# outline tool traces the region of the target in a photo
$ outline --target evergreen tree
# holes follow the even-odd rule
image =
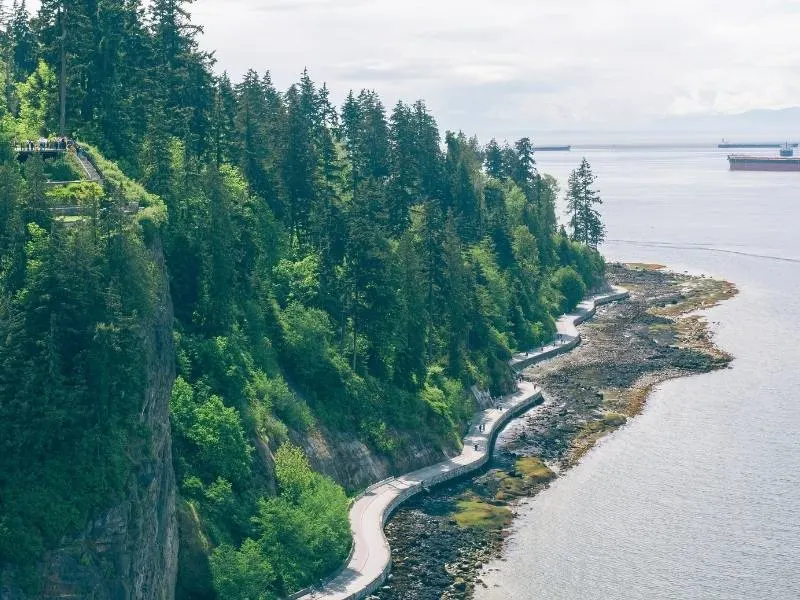
[[[536,175],[536,170],[534,156],[534,151],[531,140],[527,137],[523,137],[515,143],[516,158],[511,175],[512,179],[528,194],[532,193]]]
[[[389,131],[384,107],[375,91],[362,91],[359,97],[360,112],[363,120],[361,130],[363,137],[361,141],[363,155],[365,159],[365,176],[380,180],[389,175]]]
[[[42,0],[36,21],[37,33],[41,41],[43,54],[57,72],[59,90],[58,135],[66,135],[68,124],[71,131],[81,124],[91,123],[92,113],[82,114],[80,110],[87,93],[87,82],[91,77],[91,50],[94,37],[88,3],[84,0]]]
[[[36,67],[37,42],[31,29],[30,20],[25,0],[13,0],[10,11],[6,16],[5,35],[5,47],[4,58],[6,65],[6,100],[13,113],[16,109],[13,93],[13,84],[25,80],[33,71]]]
[[[505,171],[502,151],[496,139],[492,138],[487,146],[485,150],[485,161],[486,171],[488,175],[497,179],[502,179],[505,175]]]
[[[373,179],[368,179],[357,188],[348,216],[348,238],[346,255],[345,272],[349,294],[349,311],[351,320],[352,344],[352,367],[354,371],[358,368],[359,336],[364,335],[370,344],[366,363],[373,373],[385,376],[385,365],[381,353],[390,340],[388,339],[389,319],[395,299],[391,292],[389,263],[390,257],[387,230],[387,218],[383,186]]]
[[[115,158],[123,160],[125,166],[134,171],[135,157],[144,135],[143,124],[147,122],[147,114],[150,107],[149,87],[151,82],[146,75],[152,63],[152,48],[143,23],[144,13],[140,0],[101,0],[91,15],[95,39],[91,55],[92,67],[82,107],[82,114],[93,116],[92,122],[86,124],[86,136],[92,142],[103,146],[106,153]]]
[[[361,141],[362,137],[362,122],[361,109],[351,89],[341,110],[341,120],[340,135],[347,152],[350,171],[351,190],[355,190],[366,169]]]
[[[283,218],[287,212],[287,204],[280,174],[281,166],[281,152],[285,145],[286,117],[286,109],[283,101],[272,83],[268,72],[261,79],[255,71],[250,70],[246,73],[242,82],[235,86],[237,101],[236,122],[239,141],[241,145],[240,165],[253,192],[266,200],[276,217]]]
[[[314,141],[314,127],[315,113],[314,98],[315,94],[313,86],[300,86],[292,85],[286,96],[286,102],[288,118],[287,129],[287,146],[284,153],[283,178],[286,186],[289,214],[288,213],[290,233],[295,241],[304,241],[308,233],[311,208],[315,202],[315,178],[318,166],[318,157]]]
[[[414,116],[414,127],[416,135],[417,160],[419,168],[422,198],[427,199],[440,197],[443,192],[443,159],[440,144],[440,136],[437,124],[434,118],[430,113],[422,100],[418,100],[413,106]]]
[[[390,120],[391,174],[390,178],[389,215],[390,227],[395,234],[403,232],[409,224],[409,208],[418,201],[421,195],[421,185],[416,145],[416,137],[413,125],[413,113],[411,108],[402,102],[398,102],[393,111]]]
[[[238,134],[236,120],[237,100],[232,83],[226,72],[215,81],[215,88],[213,110],[210,124],[212,136],[212,155],[218,167],[224,163],[233,164],[240,164],[241,158],[241,141]]]
[[[149,15],[153,52],[153,63],[151,85],[151,94],[162,103],[166,111],[158,114],[151,112],[150,119],[157,120],[170,134],[183,138],[190,149],[199,152],[204,148],[212,99],[213,79],[209,70],[212,60],[211,55],[200,50],[197,38],[202,31],[201,27],[191,23],[188,7],[194,0],[154,0],[149,7]]]
[[[567,210],[570,219],[569,223],[572,231],[572,239],[585,244],[592,248],[596,248],[605,238],[605,228],[599,212],[594,206],[603,203],[599,194],[593,187],[597,177],[592,173],[589,162],[584,157],[579,167],[572,171],[570,175],[566,194]]]
[[[447,148],[445,164],[449,197],[445,210],[452,210],[461,239],[470,243],[477,241],[482,232],[482,210],[481,201],[474,178],[479,174],[481,161],[475,152],[469,145],[463,133],[455,134],[448,132],[445,137]]]

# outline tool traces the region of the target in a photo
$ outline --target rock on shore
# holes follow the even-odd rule
[[[570,468],[602,437],[620,427],[640,412],[652,387],[665,380],[726,367],[732,358],[714,346],[707,324],[693,312],[707,308],[738,293],[734,285],[720,280],[671,273],[656,265],[610,265],[608,272],[608,282],[628,288],[632,294],[630,301],[601,308],[595,318],[582,328],[583,342],[576,350],[526,370],[525,377],[542,385],[546,404],[512,423],[499,438],[497,450],[488,472],[415,500],[397,513],[386,529],[393,552],[392,578],[374,597],[381,600],[422,600],[471,598],[475,586],[483,585],[480,574],[485,563],[501,554],[516,499],[538,493],[554,477]]]

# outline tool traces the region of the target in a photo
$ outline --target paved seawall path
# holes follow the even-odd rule
[[[351,553],[344,568],[321,588],[301,591],[291,597],[298,600],[360,600],[370,595],[385,581],[391,566],[391,550],[384,534],[384,527],[393,512],[409,498],[432,487],[480,469],[489,461],[496,437],[509,421],[542,401],[542,392],[535,384],[522,380],[516,392],[503,398],[496,406],[477,413],[471,422],[461,455],[398,477],[393,477],[374,484],[354,500],[349,513],[353,542]],[[628,298],[628,291],[615,287],[611,292],[598,295],[583,301],[572,313],[564,315],[557,321],[557,336],[553,344],[515,355],[510,362],[512,369],[519,370],[572,349],[581,342],[577,326],[593,316],[597,306]]]

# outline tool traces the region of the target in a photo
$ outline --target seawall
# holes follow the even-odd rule
[[[391,550],[384,534],[384,526],[395,510],[406,500],[423,491],[478,470],[489,461],[497,436],[509,421],[542,401],[542,392],[534,383],[522,381],[515,393],[505,397],[495,406],[480,412],[472,419],[461,455],[399,477],[393,477],[372,485],[353,501],[349,515],[353,539],[351,552],[343,569],[320,588],[303,590],[292,596],[292,600],[363,600],[382,585],[391,568]],[[626,298],[630,294],[625,290],[616,288],[611,292],[595,296],[582,302],[572,313],[562,316],[557,322],[557,337],[554,343],[528,352],[515,355],[510,362],[511,367],[518,370],[570,350],[581,342],[577,326],[593,316],[598,306]]]

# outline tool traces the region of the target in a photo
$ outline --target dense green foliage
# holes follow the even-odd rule
[[[247,538],[238,550],[230,545],[222,545],[214,551],[211,560],[211,567],[217,589],[221,597],[237,600],[252,598],[275,598],[297,589],[335,569],[350,547],[350,529],[347,517],[348,501],[343,491],[330,480],[312,471],[300,449],[285,443],[278,450],[275,457],[275,469],[279,490],[278,496],[261,500],[258,515],[254,518],[258,539]]]
[[[557,232],[557,182],[537,172],[531,140],[484,146],[460,133],[441,133],[422,101],[386,109],[375,91],[350,92],[340,111],[306,72],[285,92],[277,90],[268,73],[248,72],[238,84],[212,73],[212,57],[200,50],[183,0],[45,0],[33,20],[19,2],[0,31],[4,101],[0,103],[0,251],[0,418],[0,558],[25,562],[121,494],[129,466],[125,459],[147,433],[132,426],[142,399],[141,329],[147,324],[160,283],[150,249],[164,249],[175,316],[177,379],[170,402],[175,466],[182,501],[179,598],[271,598],[306,585],[336,567],[350,548],[346,498],[341,487],[311,470],[299,447],[309,438],[335,429],[386,455],[402,453],[411,442],[454,448],[475,406],[466,391],[474,384],[499,393],[514,385],[507,363],[514,350],[536,346],[553,335],[555,314],[573,307],[602,276],[604,265],[596,251]],[[8,151],[11,140],[57,133],[63,119],[65,131],[82,142],[105,181],[47,189],[45,179],[68,168],[32,158],[21,168]],[[69,223],[49,210],[64,205],[82,207],[81,216]],[[24,539],[25,555],[14,549]]]
[[[9,161],[0,166],[0,340],[0,524],[0,561],[28,562],[64,535],[82,527],[90,513],[120,494],[130,463],[148,432],[138,430],[136,412],[143,401],[145,380],[142,323],[150,319],[155,307],[154,291],[159,287],[159,275],[136,227],[118,220],[114,207],[68,226],[47,210],[49,199],[43,192],[41,161],[30,160],[24,171]]]

